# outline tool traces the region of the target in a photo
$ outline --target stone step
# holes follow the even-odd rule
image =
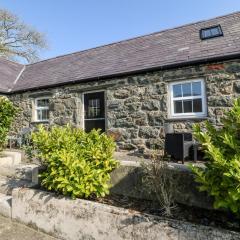
[[[12,216],[12,196],[11,196],[4,194],[0,193],[0,214],[6,217],[11,218]]]
[[[29,188],[33,187],[37,185],[36,183],[32,183],[31,181],[20,179],[11,178],[0,176],[0,193],[7,195],[11,195],[12,194],[12,190],[15,188],[29,187]]]
[[[22,153],[17,151],[14,151],[6,150],[0,153],[0,166],[4,165],[5,166],[19,165],[21,162],[22,157]]]
[[[37,184],[38,182],[38,176],[40,167],[36,164],[21,164],[19,165],[0,165],[0,176],[8,177],[18,179],[27,180]]]

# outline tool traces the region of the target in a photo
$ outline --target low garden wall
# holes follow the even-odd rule
[[[122,195],[139,199],[153,200],[154,196],[149,194],[145,185],[144,180],[142,182],[143,170],[139,162],[129,161],[121,161],[121,165],[111,173],[111,193]],[[208,196],[206,192],[200,192],[197,188],[197,184],[194,180],[194,176],[187,166],[185,165],[173,163],[168,163],[169,170],[174,171],[175,178],[174,179],[176,188],[174,192],[176,201],[179,203],[184,204],[190,206],[198,207],[208,209],[213,209],[213,199]]]
[[[62,197],[56,197],[56,194],[30,189],[22,188],[13,190],[12,215],[13,219],[31,226],[61,239],[73,240],[80,239],[117,240],[125,239],[129,240],[133,239],[142,240],[140,239],[179,240],[200,240],[204,239],[213,240],[223,240],[240,239],[240,234],[234,232],[198,225],[188,223],[182,221],[168,220],[150,215],[142,214],[121,208],[95,202],[80,199],[74,200]]]

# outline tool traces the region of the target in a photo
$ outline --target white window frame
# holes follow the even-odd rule
[[[49,122],[49,119],[43,119],[45,120],[38,119],[38,116],[37,111],[40,110],[49,110],[49,106],[40,107],[37,105],[37,101],[40,100],[46,99],[49,100],[49,97],[38,97],[40,98],[36,98],[34,101],[34,116],[35,122]]]
[[[206,117],[207,115],[206,96],[206,94],[205,83],[203,79],[191,79],[193,80],[189,80],[172,82],[169,85],[169,92],[170,110],[170,117],[173,118],[197,118]],[[179,84],[189,83],[193,83],[194,82],[200,82],[201,84],[201,95],[196,96],[178,97],[173,97],[173,86]],[[201,98],[202,100],[202,112],[188,113],[174,113],[174,101],[179,100],[189,100],[198,99]]]

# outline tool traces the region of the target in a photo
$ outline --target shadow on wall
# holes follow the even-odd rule
[[[144,182],[142,179],[144,174],[142,166],[137,166],[134,164],[129,163],[125,164],[124,163],[116,169],[111,173],[111,184],[112,186],[110,190],[111,193],[121,195],[138,199],[149,200],[157,200],[153,194],[148,193],[146,186],[144,186]],[[174,180],[178,182],[174,185],[176,185],[175,196],[176,202],[190,206],[198,207],[208,209],[213,209],[213,199],[208,196],[206,192],[199,192],[197,188],[197,183],[195,183],[193,174],[188,170],[186,166],[179,164],[170,163],[171,167],[170,171],[174,171]]]

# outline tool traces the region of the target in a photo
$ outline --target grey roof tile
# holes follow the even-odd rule
[[[111,44],[58,57],[38,62],[38,63],[27,65],[17,82],[13,87],[13,91],[18,91],[55,85],[78,81],[83,81],[87,79],[95,79],[118,74],[128,73],[176,64],[187,63],[189,62],[228,56],[233,55],[240,54],[240,12],[236,12],[225,16],[219,17],[209,20],[190,24],[179,27],[158,32],[140,37]],[[199,36],[199,29],[212,26],[220,24],[225,36],[202,41]],[[18,72],[20,67],[18,66],[10,75]],[[0,60],[0,74],[2,64]]]
[[[18,76],[21,72],[24,67],[23,65],[10,61],[0,57],[0,92],[7,92],[11,91],[15,81],[16,81]]]

